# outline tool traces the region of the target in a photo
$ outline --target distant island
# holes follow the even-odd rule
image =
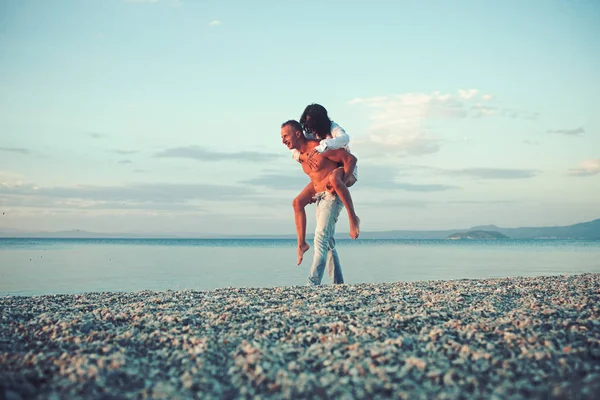
[[[461,232],[455,233],[447,237],[447,239],[452,240],[461,240],[465,239],[472,240],[488,240],[509,239],[508,236],[496,231],[472,230],[474,231]]]

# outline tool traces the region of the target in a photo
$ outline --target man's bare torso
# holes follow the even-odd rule
[[[310,169],[308,162],[304,162],[302,165],[303,170],[310,178],[316,193],[326,191],[330,173],[338,167],[338,164],[318,153],[317,153],[311,157],[317,162],[316,167]],[[314,144],[308,151],[312,150],[318,143]]]

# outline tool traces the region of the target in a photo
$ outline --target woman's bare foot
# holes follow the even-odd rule
[[[356,216],[354,220],[355,221],[350,220],[350,237],[353,239],[357,239],[360,233],[360,220],[358,216]]]
[[[298,246],[298,260],[297,265],[299,265],[301,264],[303,260],[303,256],[305,252],[309,250],[310,246],[305,242],[304,243]]]

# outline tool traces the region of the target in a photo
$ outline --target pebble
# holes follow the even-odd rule
[[[12,399],[189,398],[385,398],[428,399],[483,398],[490,399],[568,398],[593,399],[600,390],[600,273],[583,275],[324,286],[319,287],[229,288],[212,291],[180,291],[120,293],[96,293],[0,298],[0,398]]]

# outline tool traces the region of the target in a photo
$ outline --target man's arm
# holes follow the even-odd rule
[[[323,154],[322,156],[336,163],[342,163],[344,170],[344,176],[342,180],[346,184],[346,180],[353,172],[357,162],[357,158],[346,150],[338,149],[336,150],[330,150]]]

